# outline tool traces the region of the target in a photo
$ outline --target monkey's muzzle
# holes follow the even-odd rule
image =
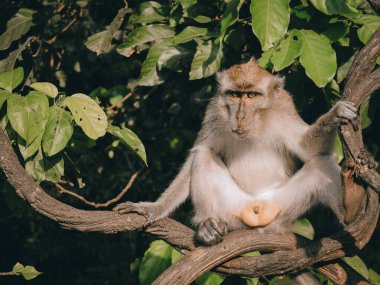
[[[243,138],[247,136],[249,132],[248,130],[242,129],[236,129],[231,131],[238,136],[238,137]]]

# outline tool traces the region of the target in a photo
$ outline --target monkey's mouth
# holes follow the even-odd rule
[[[239,128],[237,129],[232,130],[232,132],[238,136],[238,137],[243,138],[247,136],[249,132],[248,130]]]

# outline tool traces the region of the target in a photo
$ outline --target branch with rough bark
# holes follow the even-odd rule
[[[76,230],[109,233],[137,230],[143,230],[165,240],[187,256],[169,269],[156,279],[155,284],[189,284],[198,276],[211,269],[221,273],[245,276],[259,276],[294,272],[315,264],[317,270],[326,276],[336,284],[369,284],[346,266],[333,260],[352,253],[363,248],[370,238],[377,224],[379,209],[378,197],[374,190],[380,192],[380,174],[363,164],[351,179],[351,187],[358,186],[367,188],[367,194],[353,222],[349,225],[331,236],[315,241],[305,241],[293,234],[280,235],[270,234],[260,234],[254,231],[246,230],[235,231],[226,235],[224,241],[212,247],[196,247],[193,241],[194,231],[178,222],[168,218],[156,222],[144,229],[145,217],[132,213],[123,215],[110,211],[86,211],[74,208],[51,197],[28,175],[20,163],[10,143],[2,130],[0,130],[0,166],[6,175],[8,181],[14,188],[19,196],[30,204],[36,211],[60,224],[63,228]],[[380,52],[380,28],[357,55],[350,70],[342,99],[350,101],[358,106],[373,92],[380,87],[380,70],[375,68],[375,61]],[[350,125],[341,127],[341,136],[344,147],[345,160],[355,164],[363,148],[363,143],[360,128],[357,132]],[[240,254],[254,250],[262,250],[270,253],[254,257],[241,257]]]

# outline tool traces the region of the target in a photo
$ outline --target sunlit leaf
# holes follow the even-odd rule
[[[25,268],[21,263],[17,262],[13,267],[12,272],[17,275],[20,275],[22,270]]]
[[[264,51],[268,49],[273,46],[273,43],[282,38],[285,34],[288,28],[289,23],[290,19],[290,15],[289,0],[252,0],[251,3],[250,9],[252,16],[252,28],[254,33],[259,40]]]
[[[223,57],[223,52],[221,47],[218,41],[214,41],[210,40],[206,41],[202,41],[198,40],[197,43],[197,49],[195,54],[191,65],[191,69],[189,75],[190,80],[193,80],[208,77],[216,73],[220,69],[222,57]]]
[[[312,225],[308,219],[303,218],[299,218],[293,223],[292,228],[293,232],[300,235],[305,237],[311,240],[313,240],[315,235],[314,229]]]
[[[372,281],[375,285],[379,285],[380,283],[380,275],[375,271],[373,269],[369,269],[369,281]]]
[[[87,136],[92,139],[96,139],[100,137],[105,135],[107,126],[107,117],[103,110],[95,101],[85,94],[77,93],[65,99],[65,103],[70,110],[72,114],[77,125],[79,125]]]
[[[226,277],[226,276],[221,275],[213,273],[209,271],[203,274],[195,280],[195,283],[198,285],[217,285],[222,284],[222,283]]]
[[[33,25],[32,18],[33,20],[33,15],[36,11],[24,8],[21,8],[15,15],[14,17],[10,19],[7,23],[5,32],[0,35],[0,50],[4,50],[10,47],[11,43],[16,40],[20,39],[24,34],[26,34]]]
[[[269,49],[262,53],[260,58],[257,61],[260,67],[264,68],[268,68],[270,63],[271,63],[271,58],[273,54],[275,48],[274,47],[270,49]]]
[[[165,50],[160,56],[157,63],[158,70],[160,70],[164,68],[167,68],[177,72],[181,71],[181,67],[182,67],[184,62],[190,60],[192,55],[192,52],[185,48],[180,46],[175,46],[165,49]]]
[[[98,55],[108,50],[111,45],[111,42],[115,34],[120,27],[122,23],[124,17],[127,11],[127,8],[121,8],[118,12],[116,16],[113,20],[111,24],[106,27],[106,30],[103,31],[95,34],[89,37],[85,43],[86,47],[97,54]]]
[[[223,14],[220,24],[221,25],[220,32],[220,36],[222,40],[228,28],[228,27],[232,26],[237,20],[239,15],[239,11],[244,1],[242,0],[232,0],[227,3],[227,4],[226,8]]]
[[[345,14],[349,14],[356,11],[352,6],[349,6],[345,0],[332,0],[334,1],[328,0],[310,0],[314,7],[323,13],[329,15],[336,14],[340,14],[344,15]]]
[[[359,17],[359,19],[363,24],[363,26],[357,30],[357,33],[359,38],[362,43],[367,43],[370,38],[375,31],[379,28],[380,28],[380,16],[370,15],[363,15]]]
[[[325,36],[320,35],[313,31],[309,30],[300,30],[299,32],[302,38],[302,50],[300,56],[300,61],[306,72],[309,78],[311,78],[318,87],[324,87],[328,82],[332,80],[336,72],[337,66],[336,54],[329,41]]]
[[[41,132],[37,137],[37,138],[33,140],[33,142],[28,145],[27,144],[25,140],[19,136],[17,136],[17,142],[20,152],[24,159],[25,160],[26,160],[30,157],[36,153],[41,146],[42,136],[43,136],[43,132]]]
[[[173,247],[171,257],[171,264],[175,264],[176,263],[184,257],[184,255],[175,249]]]
[[[41,148],[33,158],[28,160],[25,164],[25,168],[28,174],[31,175],[36,182],[39,183],[43,181],[58,182],[64,173],[64,161],[62,157],[58,155],[48,158],[44,156]]]
[[[361,128],[364,129],[370,126],[372,122],[372,120],[369,115],[369,97],[367,97],[365,101],[360,105],[360,112],[361,124]]]
[[[297,30],[290,31],[288,36],[283,39],[278,47],[274,48],[274,50],[271,59],[270,59],[273,64],[275,71],[279,71],[287,67],[293,63],[295,58],[299,56],[301,52],[302,48],[302,41],[298,34]]]
[[[139,6],[139,14],[135,13],[131,15],[129,21],[132,23],[137,23],[144,24],[156,22],[161,21],[166,19],[164,8],[161,4],[155,1],[145,1],[147,2],[142,2]]]
[[[43,273],[38,271],[32,266],[25,266],[25,268],[21,271],[21,275],[23,276],[25,280],[29,280],[33,279],[39,275]]]
[[[153,41],[166,38],[173,37],[175,34],[174,30],[170,27],[166,25],[162,24],[151,24],[153,25],[142,26],[135,29],[129,34],[127,39],[125,42],[118,46],[117,51],[121,54],[125,55],[126,51],[134,47],[134,46]]]
[[[351,257],[344,257],[342,258],[345,263],[346,263],[352,268],[365,278],[368,280],[369,276],[369,272],[367,266],[359,256],[355,256]]]
[[[0,88],[2,88],[10,92],[18,86],[22,81],[24,77],[24,73],[23,68],[19,67],[14,70],[6,72],[0,74]]]
[[[149,248],[144,254],[139,270],[139,283],[142,285],[151,285],[156,278],[168,267],[171,265],[171,259],[172,247],[168,244],[162,240],[158,240],[151,243]]]
[[[24,43],[20,44],[19,45],[18,47],[9,53],[7,57],[2,60],[0,60],[0,73],[13,70],[17,59],[21,59],[21,56],[22,52],[30,42],[32,39],[32,37],[29,37]]]
[[[45,153],[49,156],[55,155],[59,152],[64,149],[71,138],[74,130],[72,124],[73,117],[70,113],[61,108],[56,106],[52,106],[49,110],[49,117],[42,140],[42,145]]]
[[[115,126],[109,125],[107,128],[107,132],[108,132],[114,136],[118,137],[124,143],[142,159],[147,166],[147,161],[145,148],[143,144],[136,134],[132,131],[124,126],[121,128]]]
[[[356,55],[356,53],[354,53],[349,59],[338,68],[337,73],[337,82],[340,83],[345,79],[348,74],[349,70]]]
[[[0,109],[1,109],[3,105],[9,97],[11,94],[11,93],[5,90],[0,90]]]
[[[207,28],[191,26],[188,26],[173,38],[173,45],[177,45],[179,44],[188,42],[196,38],[200,37],[209,36],[213,33]]]
[[[39,92],[33,91],[24,97],[16,94],[12,94],[7,101],[7,114],[13,129],[26,141],[26,145],[28,145],[34,141],[40,134],[44,132],[45,126],[47,122],[48,116],[48,110],[49,106],[47,96]]]
[[[36,82],[32,84],[31,83],[30,87],[50,97],[55,98],[58,94],[58,90],[56,86],[51,83],[47,82]]]

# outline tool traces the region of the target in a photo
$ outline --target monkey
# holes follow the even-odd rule
[[[195,237],[204,245],[212,245],[221,241],[227,232],[239,229],[253,227],[260,232],[268,232],[283,233],[291,230],[291,223],[313,206],[319,203],[330,207],[340,222],[344,225],[344,213],[340,167],[335,161],[334,144],[337,129],[341,124],[356,123],[358,116],[358,110],[351,102],[340,101],[334,105],[330,111],[320,117],[315,123],[310,125],[303,121],[297,111],[291,96],[284,88],[284,78],[272,74],[259,66],[254,58],[245,63],[236,65],[217,73],[218,89],[207,106],[201,129],[187,159],[178,174],[169,186],[155,202],[121,203],[113,209],[121,214],[135,212],[145,216],[148,224],[167,216],[190,196],[194,209],[193,223],[199,227]]]

